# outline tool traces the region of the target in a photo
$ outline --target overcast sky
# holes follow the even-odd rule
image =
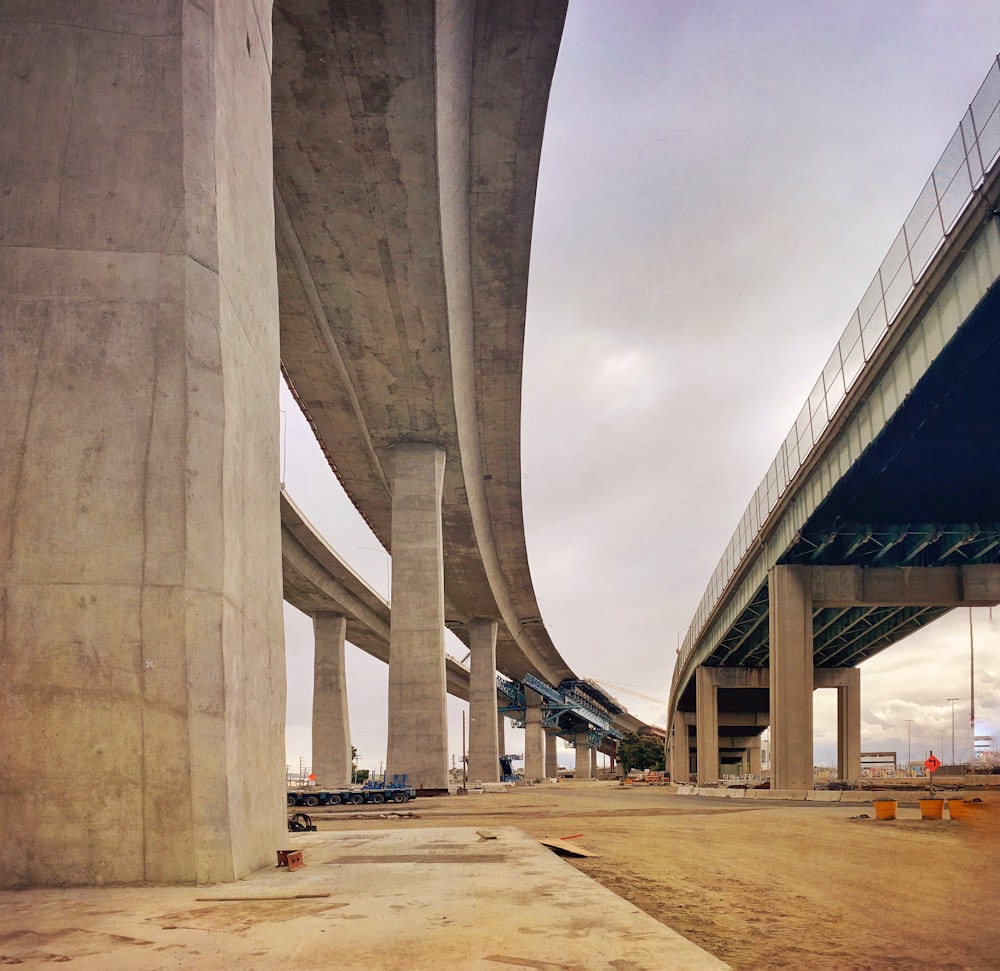
[[[732,532],[903,221],[1000,48],[1000,0],[697,0],[571,0],[550,102],[536,207],[523,386],[523,493],[529,558],[541,611],[556,646],[579,675],[599,679],[637,716],[663,725],[675,651]],[[970,613],[963,608],[862,666],[862,749],[907,752],[907,718],[913,757],[951,752],[953,697],[956,756],[970,755]],[[350,507],[286,394],[283,478],[294,500],[344,558],[381,593],[388,589],[388,558]],[[386,747],[387,668],[348,646],[351,732],[363,765],[378,769]],[[310,762],[312,634],[310,620],[286,605],[289,700],[287,747],[289,763]],[[977,734],[1000,737],[1000,611],[973,611]],[[816,692],[816,762],[829,763],[836,756],[835,693]],[[450,699],[451,752],[461,751],[461,703]],[[523,751],[522,733],[507,728],[507,752]],[[464,647],[449,636],[448,651],[464,658]]]

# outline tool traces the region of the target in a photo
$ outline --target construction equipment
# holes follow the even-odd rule
[[[407,778],[405,774],[393,775],[391,782],[384,779],[368,781],[361,786],[342,789],[287,789],[287,807],[304,806],[312,808],[319,806],[333,806],[343,804],[359,805],[364,804],[381,804],[389,802],[400,804],[415,798],[417,794],[415,788],[407,785]]]

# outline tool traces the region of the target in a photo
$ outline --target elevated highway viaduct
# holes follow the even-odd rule
[[[678,658],[670,696],[670,756],[675,780],[696,772],[700,785],[718,782],[721,759],[756,768],[760,733],[770,724],[772,788],[809,789],[813,786],[812,693],[817,686],[838,689],[838,768],[841,779],[860,778],[860,673],[857,666],[955,606],[1000,602],[1000,496],[993,484],[1000,473],[1000,402],[991,391],[1000,362],[1000,258],[997,96],[1000,68],[996,62],[922,193],[741,522],[703,598]]]
[[[315,637],[312,731],[312,769],[323,782],[333,785],[346,784],[350,780],[351,750],[344,655],[346,641],[384,662],[390,663],[391,608],[386,601],[366,584],[328,544],[283,490],[281,500],[283,589],[285,600],[312,618]],[[537,683],[543,697],[533,710],[526,703],[530,686],[512,676],[497,678],[492,698],[474,698],[471,693],[472,671],[450,655],[446,655],[446,683],[448,693],[469,702],[473,719],[498,717],[498,741],[492,749],[474,748],[469,751],[469,779],[493,778],[503,749],[503,720],[508,717],[526,729],[524,777],[531,779],[557,776],[556,738],[567,738],[577,749],[577,777],[590,777],[598,750],[616,755],[615,738],[627,732],[645,732],[649,728],[589,681],[569,680],[556,689]]]
[[[387,772],[406,772],[419,789],[441,792],[448,784],[443,630],[452,629],[471,649],[472,697],[493,698],[496,668],[521,683],[537,678],[542,693],[527,687],[528,718],[534,720],[559,686],[579,681],[546,632],[534,593],[525,548],[520,489],[520,387],[531,227],[545,110],[565,13],[564,3],[319,4],[312,0],[283,0],[275,6],[273,114],[275,199],[282,365],[288,383],[348,495],[393,559]],[[470,752],[496,751],[496,719],[472,717]],[[541,766],[540,731],[531,730],[527,761]],[[497,780],[496,758],[480,765],[484,782]],[[590,747],[603,726],[580,724]]]
[[[389,766],[428,790],[446,784],[444,629],[454,629],[472,649],[471,688],[495,705],[496,667],[547,692],[576,677],[545,631],[527,569],[520,496],[520,371],[533,199],[547,96],[566,6],[559,2],[359,4],[297,0],[197,4],[160,0],[139,4],[82,0],[58,4],[0,4],[0,93],[5,107],[0,136],[0,537],[0,885],[216,882],[271,864],[284,830],[282,725],[285,708],[279,470],[279,372],[284,371],[341,482],[393,558]],[[526,696],[526,711],[539,712],[543,694]],[[37,810],[24,813],[26,791],[37,794]]]

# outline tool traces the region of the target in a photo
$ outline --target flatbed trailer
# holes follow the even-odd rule
[[[288,789],[287,794],[287,807],[303,806],[312,807],[323,806],[375,804],[395,803],[400,804],[416,798],[416,791],[413,787],[389,784],[366,787],[339,789]]]

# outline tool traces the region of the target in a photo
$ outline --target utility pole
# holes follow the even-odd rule
[[[467,758],[466,737],[466,714],[464,710],[462,712],[462,758],[463,762],[462,771],[462,793],[467,793],[467,768],[468,762]]]
[[[969,610],[970,669],[970,722],[971,734],[970,773],[974,772],[975,749],[976,745],[975,740],[975,678],[974,655],[973,620],[972,608],[970,605]]]
[[[955,702],[961,699],[957,698],[950,698],[946,700],[951,701],[952,707],[952,753],[951,764],[956,765],[955,752]]]
[[[911,726],[914,719],[906,719],[907,729],[907,762],[906,766],[907,776],[908,778],[911,770]]]

